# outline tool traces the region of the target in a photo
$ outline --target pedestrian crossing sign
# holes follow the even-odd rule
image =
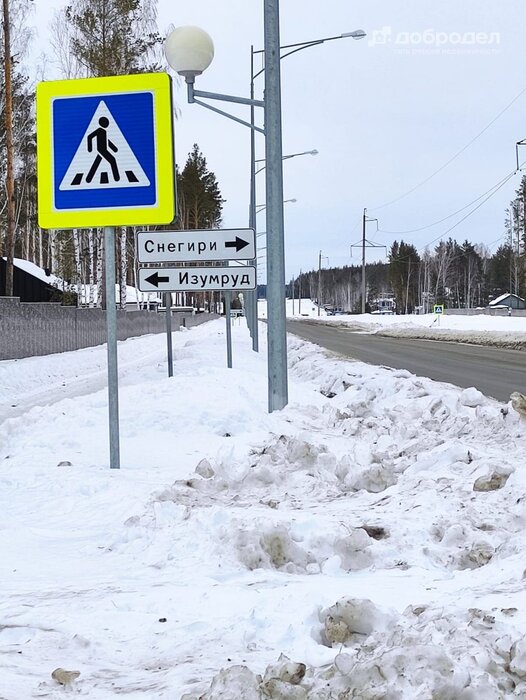
[[[43,228],[78,228],[172,223],[175,215],[172,103],[170,77],[163,73],[44,82],[37,85],[37,157],[39,225]]]

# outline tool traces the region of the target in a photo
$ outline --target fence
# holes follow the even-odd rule
[[[0,360],[12,359],[70,351],[106,343],[106,316],[104,310],[61,306],[54,303],[21,303],[18,298],[0,297]],[[118,340],[124,340],[131,337],[166,331],[165,314],[145,311],[130,311],[118,310],[117,314]],[[180,325],[195,326],[218,316],[206,313],[194,315],[183,313],[173,313],[173,331],[179,330]]]
[[[506,316],[510,315],[507,309],[503,308],[497,309],[492,309],[490,306],[482,309],[474,308],[463,309],[449,308],[444,309],[444,315],[478,315],[501,316]],[[512,317],[526,317],[526,309],[512,309],[511,314]]]

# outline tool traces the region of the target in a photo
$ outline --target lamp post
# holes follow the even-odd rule
[[[347,38],[358,40],[362,39],[367,35],[362,29],[328,37],[275,47],[276,57],[279,56],[279,61],[297,52],[332,41]],[[256,181],[255,138],[255,111],[252,105],[251,110],[251,169],[250,190],[249,223],[250,228],[256,228]],[[249,314],[251,318],[250,325],[253,343],[253,350],[258,352],[258,329],[257,306],[257,289],[252,298]],[[263,67],[255,72],[254,59],[256,55],[266,55],[266,45],[264,50],[255,50],[251,45],[250,72],[251,77],[250,88],[250,97],[254,101],[254,87],[255,79],[264,73],[266,69],[266,61]],[[257,258],[251,262],[257,267]],[[275,0],[277,5],[279,0]]]
[[[287,355],[285,316],[285,279],[283,201],[280,61],[279,22],[279,0],[264,0],[265,74],[265,100],[260,100],[194,90],[195,77],[203,72],[211,63],[214,53],[213,43],[209,35],[201,29],[194,27],[181,27],[174,30],[166,40],[165,49],[166,58],[173,69],[186,79],[188,102],[199,104],[265,135],[267,230],[271,232],[267,237],[267,301],[269,310],[268,329],[268,404],[269,412],[282,409],[288,402]],[[196,98],[206,98],[264,108],[264,130]]]
[[[349,36],[359,40],[366,35],[362,30],[314,41],[280,47],[279,0],[264,0],[264,50],[251,53],[251,94],[250,98],[194,90],[195,77],[203,72],[211,63],[214,53],[213,42],[207,33],[196,27],[180,27],[172,32],[165,42],[165,55],[170,66],[186,79],[188,102],[197,104],[251,128],[251,186],[250,227],[255,226],[255,132],[265,134],[267,237],[268,371],[268,402],[269,412],[283,408],[288,402],[286,323],[285,312],[285,279],[283,198],[280,59],[305,48]],[[196,98],[202,98],[248,105],[251,109],[251,122],[246,121]],[[254,78],[265,72],[264,100],[254,100]],[[255,53],[264,53],[264,67],[254,75],[253,58]],[[264,108],[264,129],[255,125],[254,107]],[[257,305],[252,303],[252,314],[256,308],[256,331],[257,327]],[[283,49],[288,51],[281,55]]]

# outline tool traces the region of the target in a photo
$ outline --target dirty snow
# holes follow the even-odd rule
[[[283,411],[267,414],[265,326],[260,324],[262,353],[254,354],[244,324],[232,326],[234,369],[226,369],[224,319],[174,334],[175,377],[166,378],[164,336],[150,336],[121,342],[121,471],[108,469],[106,392],[99,387],[104,373],[104,348],[0,363],[1,410],[0,435],[0,699],[61,698],[67,693],[96,700],[116,697],[184,700],[494,700],[526,697],[526,597],[524,586],[526,531],[526,477],[523,466],[526,425],[510,405],[500,404],[471,389],[463,390],[395,370],[327,357],[319,347],[289,337],[290,403]],[[62,687],[56,669],[81,673]]]

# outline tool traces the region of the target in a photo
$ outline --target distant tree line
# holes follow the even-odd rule
[[[450,238],[446,241],[441,241],[431,250],[427,248],[420,254],[413,244],[401,240],[394,242],[389,251],[387,263],[366,264],[366,311],[374,311],[380,298],[391,298],[395,300],[397,314],[413,313],[418,306],[425,313],[437,302],[451,308],[485,307],[492,299],[509,292],[523,297],[526,291],[526,179],[525,175],[506,213],[503,242],[493,254],[483,244],[473,244],[466,240],[461,244]],[[361,290],[362,270],[360,265],[344,267],[309,271],[300,275],[288,285],[287,293],[317,299],[320,288],[320,303],[333,305],[358,314],[361,309]]]

